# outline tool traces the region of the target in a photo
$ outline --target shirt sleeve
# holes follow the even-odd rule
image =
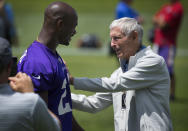
[[[36,131],[60,131],[60,126],[57,120],[53,116],[52,117],[48,111],[47,107],[44,102],[39,96],[38,99],[33,111],[33,118],[34,126]]]
[[[152,58],[147,58],[139,62],[133,67],[128,71],[124,73],[120,73],[116,78],[114,77],[106,78],[108,77],[98,78],[91,78],[93,79],[87,78],[75,78],[74,81],[74,85],[75,89],[85,90],[89,91],[100,92],[116,92],[130,90],[134,90],[151,87],[153,85],[159,82],[164,80],[165,83],[167,81],[164,79],[169,79],[168,75],[168,71],[164,60],[162,57],[154,57]],[[118,73],[116,72],[115,72],[116,74]]]
[[[112,93],[97,93],[91,96],[82,95],[80,94],[76,94],[72,93],[71,95],[73,107],[75,109],[80,110],[85,112],[94,113],[98,112],[108,107],[112,104]]]
[[[41,64],[38,62],[32,61],[30,62],[29,60],[25,61],[23,60],[22,62],[18,64],[18,71],[23,72],[30,76],[34,85],[34,90],[35,92],[40,91],[46,91],[52,88],[53,86],[54,77],[53,72],[48,71],[45,66],[46,65]]]

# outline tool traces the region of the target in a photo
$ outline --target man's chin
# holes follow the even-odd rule
[[[119,59],[121,56],[121,54],[116,53],[116,55]]]
[[[120,54],[116,54],[117,58],[122,59],[124,57]]]

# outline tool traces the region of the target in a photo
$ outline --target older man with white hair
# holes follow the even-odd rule
[[[100,92],[90,96],[72,94],[73,108],[84,111],[89,112],[96,112],[104,109],[112,104],[114,108],[114,117],[115,131],[172,131],[172,125],[170,116],[169,103],[169,96],[170,80],[168,70],[165,62],[163,58],[152,51],[150,47],[146,47],[142,45],[142,41],[143,31],[142,26],[138,24],[134,18],[125,18],[127,17],[115,20],[111,23],[110,28],[111,46],[115,51],[120,61],[120,67],[112,73],[112,74],[109,78],[105,77],[99,78],[78,78],[70,77],[70,81],[74,86],[75,89],[91,91],[96,92]]]

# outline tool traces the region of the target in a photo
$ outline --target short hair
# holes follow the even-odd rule
[[[7,65],[11,62],[12,58],[12,52],[10,44],[7,40],[1,37],[0,38],[0,74],[6,67],[7,69]]]
[[[133,18],[124,17],[113,21],[112,20],[112,24],[111,22],[109,29],[110,27],[110,30],[114,28],[115,27],[119,27],[122,33],[124,33],[126,35],[130,35],[131,32],[136,31],[138,34],[138,41],[141,45],[142,41],[143,33],[143,27],[139,24],[138,24],[137,20]]]

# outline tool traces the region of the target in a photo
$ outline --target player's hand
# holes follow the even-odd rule
[[[34,92],[34,90],[31,78],[26,74],[24,73],[19,72],[15,77],[9,77],[10,83],[11,88],[15,91],[24,93],[29,92]]]

